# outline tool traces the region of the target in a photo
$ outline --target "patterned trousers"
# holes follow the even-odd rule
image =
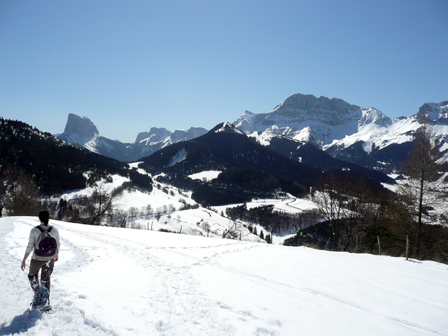
[[[36,292],[40,285],[44,286],[50,290],[51,279],[50,278],[53,271],[54,265],[54,259],[49,261],[44,261],[33,259],[31,260],[28,277],[30,282],[31,288]],[[41,278],[39,282],[38,272],[41,271]]]

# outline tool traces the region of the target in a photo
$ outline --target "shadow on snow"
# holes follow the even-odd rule
[[[5,323],[0,325],[0,335],[8,335],[25,332],[30,329],[34,327],[39,319],[41,318],[42,314],[41,312],[34,310],[28,309],[22,314],[14,317],[8,327]]]

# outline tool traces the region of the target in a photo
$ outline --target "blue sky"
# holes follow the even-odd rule
[[[125,142],[133,142],[138,133],[154,127],[164,127],[171,130],[198,127],[210,128],[223,121],[233,122],[247,110],[257,113],[267,113],[293,93],[300,93],[339,98],[362,107],[375,107],[390,117],[415,115],[422,103],[448,101],[448,0],[349,0],[277,1],[225,0],[158,1],[72,0],[56,1],[0,0],[0,117],[20,120],[47,132],[58,133],[63,131],[69,113],[90,117],[103,136]]]

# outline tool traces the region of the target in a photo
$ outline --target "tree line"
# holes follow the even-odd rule
[[[447,205],[448,195],[444,186],[447,181],[443,178],[447,172],[446,165],[440,164],[442,155],[438,150],[437,141],[432,139],[430,127],[423,126],[417,134],[409,158],[402,170],[404,175],[394,193],[390,190],[374,188],[367,180],[352,178],[348,179],[344,172],[327,174],[310,196],[325,221],[317,225],[299,231],[296,236],[286,241],[285,245],[305,245],[341,251],[379,253],[397,256],[404,255],[419,259],[430,259],[448,263],[448,248]],[[435,208],[445,209],[445,213],[436,213]]]
[[[279,211],[274,209],[274,205],[263,205],[248,209],[246,202],[243,205],[232,207],[226,209],[226,215],[233,221],[240,220],[249,223],[249,230],[253,233],[261,238],[271,242],[271,235],[280,234],[287,231],[296,231],[316,222],[319,216],[315,210],[310,210],[299,213],[291,213]],[[258,234],[256,227],[250,224],[259,225],[264,228],[267,233],[265,234],[262,230]]]

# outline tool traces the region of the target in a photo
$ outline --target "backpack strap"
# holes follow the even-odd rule
[[[39,226],[34,227],[36,228],[42,232],[44,232],[46,231],[44,229]],[[49,229],[46,230],[48,232],[50,232],[53,228],[53,226],[50,226]]]
[[[37,242],[39,239],[39,238],[44,231],[45,233],[45,230],[39,226],[36,226],[35,229],[37,229],[41,232],[40,233],[38,237],[34,243],[34,247],[36,251],[37,247],[38,249]]]

